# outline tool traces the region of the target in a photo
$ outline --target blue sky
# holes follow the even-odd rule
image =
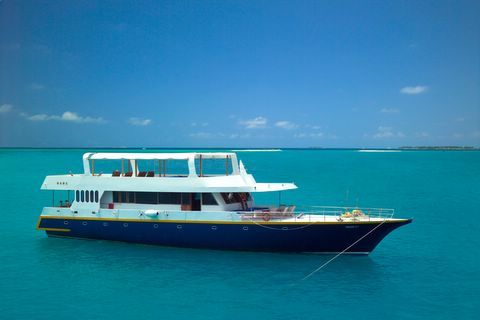
[[[480,145],[480,2],[476,1],[70,1],[20,1],[2,0],[0,4],[0,146],[67,147],[371,147],[395,147],[407,145]]]

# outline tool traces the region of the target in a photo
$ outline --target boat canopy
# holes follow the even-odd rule
[[[198,158],[202,157],[204,159],[215,159],[236,158],[236,153],[222,153],[216,152],[214,153],[86,153],[82,156],[84,160],[151,160],[185,160]]]
[[[238,161],[235,153],[220,153],[87,153],[83,154],[84,173],[79,175],[70,174],[66,175],[47,176],[41,189],[66,190],[79,190],[86,189],[102,190],[174,192],[266,192],[296,189],[296,185],[292,183],[257,183],[252,175],[247,172],[242,161]],[[120,168],[113,168],[112,173],[105,173],[99,169],[95,170],[97,161],[120,160]],[[220,172],[209,172],[210,168],[206,167],[205,160],[221,160]],[[185,163],[180,167],[176,168],[174,163],[169,166],[167,160],[180,160]],[[153,160],[153,163],[142,163],[142,160]],[[168,172],[167,167],[173,170],[181,170],[178,172]]]

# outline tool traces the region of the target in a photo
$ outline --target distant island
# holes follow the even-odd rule
[[[461,151],[470,150],[480,150],[480,148],[471,146],[403,146],[398,149],[407,150],[463,150]]]

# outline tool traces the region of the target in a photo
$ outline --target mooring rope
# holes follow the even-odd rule
[[[316,269],[314,270],[302,279],[302,280],[306,280],[314,274],[319,271],[330,263],[348,250],[363,239],[382,225],[388,220],[384,219],[383,221],[374,228],[358,239],[357,240],[342,251]]]

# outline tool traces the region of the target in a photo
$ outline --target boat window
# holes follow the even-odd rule
[[[113,194],[113,202],[118,203],[122,202],[121,201],[120,194],[120,192],[118,192],[114,191]]]
[[[82,189],[81,194],[81,202],[84,202],[85,198],[84,200],[84,192]]]
[[[75,195],[75,200],[78,202],[80,202],[80,194],[79,190],[76,190]]]
[[[97,202],[99,202],[99,192],[97,191],[95,191],[95,202],[99,203]]]
[[[168,160],[137,160],[137,170],[140,172],[145,172],[144,177],[161,177],[165,176],[176,177],[184,177],[188,176],[189,172],[188,164],[188,160],[166,159]]]
[[[201,158],[200,155],[195,158],[195,163],[196,171],[199,176],[210,176],[227,175],[231,175],[233,172],[232,161],[231,157],[227,158]]]
[[[118,203],[128,203],[151,204],[181,204],[181,193],[151,192],[123,192],[113,191],[113,202]]]
[[[117,176],[117,171],[119,175],[124,172],[128,171],[129,167],[128,165],[128,161],[124,160],[123,165],[121,160],[99,159],[101,160],[96,160],[94,161],[94,165],[92,167],[92,162],[90,162],[92,174],[93,172],[95,175],[102,174],[112,174],[112,176]]]
[[[165,193],[161,192],[163,193],[158,193],[158,203],[161,204],[180,204],[181,202],[181,194],[179,193]]]
[[[136,192],[136,203],[151,204],[157,204],[157,197],[156,193],[152,192]]]
[[[189,193],[182,193],[181,196],[181,204],[184,205],[190,205],[191,203],[191,194]]]
[[[135,192],[126,192],[122,194],[122,198],[124,202],[129,203],[135,203]]]
[[[224,200],[226,204],[237,203],[245,201],[250,201],[251,199],[250,193],[221,193],[222,197]]]
[[[86,202],[89,202],[89,191],[87,191],[89,190],[85,191],[85,197],[86,199],[85,198]]]
[[[94,191],[92,191],[94,190],[90,191],[90,201],[93,202],[94,202]]]
[[[215,199],[211,193],[203,193],[202,196],[202,204],[205,205],[218,205],[217,201]]]

